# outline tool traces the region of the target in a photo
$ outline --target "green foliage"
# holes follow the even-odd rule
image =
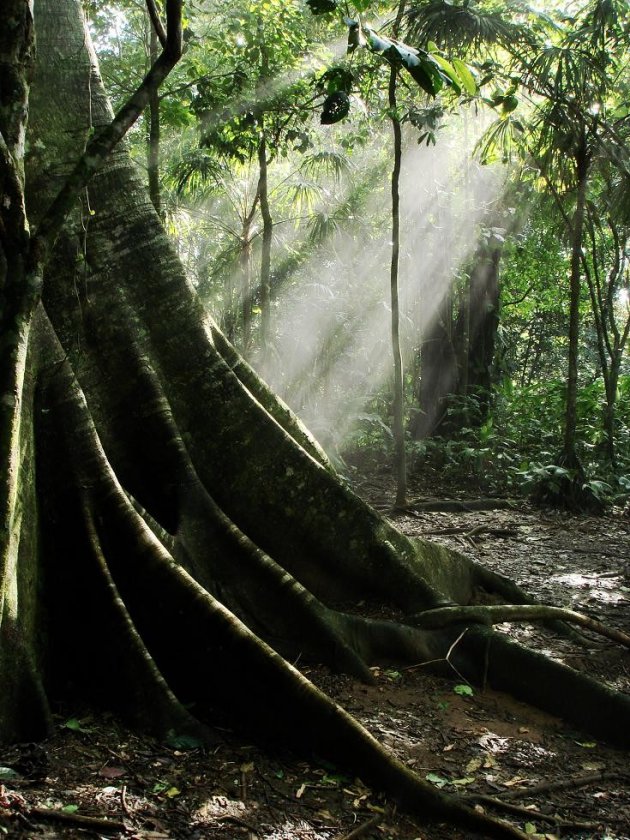
[[[451,396],[448,408],[453,438],[408,443],[420,464],[438,466],[445,478],[474,481],[486,490],[517,493],[545,483],[552,491],[579,475],[558,460],[565,403],[571,225],[576,201],[575,157],[585,141],[588,163],[586,238],[582,250],[580,311],[582,327],[577,415],[578,450],[584,466],[583,486],[599,500],[621,501],[630,490],[630,373],[620,291],[627,283],[630,189],[627,57],[628,5],[620,0],[582,3],[541,16],[526,8],[472,0],[436,0],[411,6],[401,25],[401,40],[391,37],[396,4],[323,0],[224,3],[212,0],[188,9],[185,56],[161,93],[162,172],[170,225],[194,284],[225,325],[234,314],[245,244],[252,267],[260,260],[260,211],[256,204],[258,152],[264,139],[269,167],[269,193],[275,222],[271,273],[272,297],[290,289],[313,291],[316,311],[321,297],[337,307],[331,335],[322,326],[317,360],[303,378],[310,386],[331,368],[352,370],[353,336],[366,325],[338,291],[344,286],[367,310],[383,300],[373,301],[364,279],[384,271],[349,244],[380,236],[390,160],[378,133],[388,118],[387,85],[391,67],[397,69],[398,116],[419,143],[435,147],[454,107],[461,102],[489,108],[496,118],[477,147],[481,160],[514,164],[513,220],[484,234],[505,240],[500,277],[502,307],[496,341],[493,392]],[[103,0],[86,2],[106,81],[118,106],[138,83],[148,68],[148,27],[142,4],[121,0],[115,13]],[[366,363],[364,401],[347,398],[346,413],[354,422],[345,448],[379,458],[392,449],[388,387],[373,387],[373,370]],[[617,464],[611,467],[601,412],[608,396],[602,379],[614,361],[618,366],[614,428]],[[454,319],[463,310],[469,276],[461,266],[453,283]],[[129,137],[135,156],[144,167],[147,123]],[[319,406],[317,394],[300,395],[308,386],[299,381],[296,408]],[[417,230],[439,224],[439,207],[427,206]],[[249,303],[254,321],[260,314],[260,293],[254,283]],[[413,404],[417,382],[406,381],[408,404]],[[325,421],[313,429],[320,438],[332,435]],[[277,304],[275,334],[281,333],[282,311]]]

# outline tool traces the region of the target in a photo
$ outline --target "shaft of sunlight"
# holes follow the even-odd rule
[[[359,219],[354,219],[319,247],[276,301],[275,352],[255,362],[262,375],[301,416],[325,445],[336,450],[360,415],[367,400],[391,376],[389,288],[390,230],[389,174],[374,179],[373,190]],[[462,123],[433,147],[420,146],[407,137],[401,181],[401,223],[402,241],[400,270],[401,334],[404,356],[411,358],[449,289],[479,243],[480,225],[487,221],[502,193],[503,171],[499,168],[478,166],[464,152]],[[358,169],[370,176],[371,166],[356,165]]]

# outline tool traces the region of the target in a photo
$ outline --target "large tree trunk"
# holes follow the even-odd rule
[[[192,733],[202,739],[217,718],[329,758],[390,793],[425,819],[448,819],[490,836],[521,837],[521,833],[474,811],[416,777],[283,658],[303,655],[369,680],[368,664],[381,658],[417,662],[442,659],[462,631],[462,623],[440,631],[415,628],[416,614],[441,605],[469,602],[478,586],[516,603],[528,600],[512,583],[439,546],[408,540],[341,484],[316,443],[223,338],[194,295],[124,148],[118,148],[90,185],[91,221],[85,243],[78,217],[67,228],[46,271],[43,302],[35,311],[27,346],[16,461],[2,464],[14,482],[12,516],[1,514],[0,739],[29,739],[45,732],[50,699],[68,695],[112,708],[155,733]],[[28,204],[33,223],[81,151],[90,128],[107,122],[111,116],[80,16],[79,0],[39,0],[37,11],[39,68],[33,87]],[[508,642],[479,623],[471,625],[451,657],[460,674],[511,691],[600,735],[630,746],[630,700],[569,669]],[[338,610],[338,603],[372,598],[410,616],[408,622],[378,621]]]

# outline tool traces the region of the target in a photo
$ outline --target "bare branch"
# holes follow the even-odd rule
[[[146,0],[147,10],[153,26],[154,30],[163,49],[166,49],[167,45],[167,34],[162,23],[157,7],[154,0]]]

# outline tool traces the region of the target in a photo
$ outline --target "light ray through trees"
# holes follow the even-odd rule
[[[275,317],[275,353],[261,364],[260,373],[333,451],[340,445],[365,410],[366,401],[390,378],[389,338],[388,267],[390,248],[387,184],[385,180],[377,181],[361,215],[336,232],[312,254],[277,300]],[[434,147],[419,146],[408,136],[401,182],[402,226],[401,285],[403,350],[409,358],[440,308],[440,304],[479,243],[480,227],[487,221],[502,193],[504,174],[503,167],[481,167],[471,162],[464,148],[462,124],[456,120]],[[357,163],[357,170],[365,172],[367,168]]]

